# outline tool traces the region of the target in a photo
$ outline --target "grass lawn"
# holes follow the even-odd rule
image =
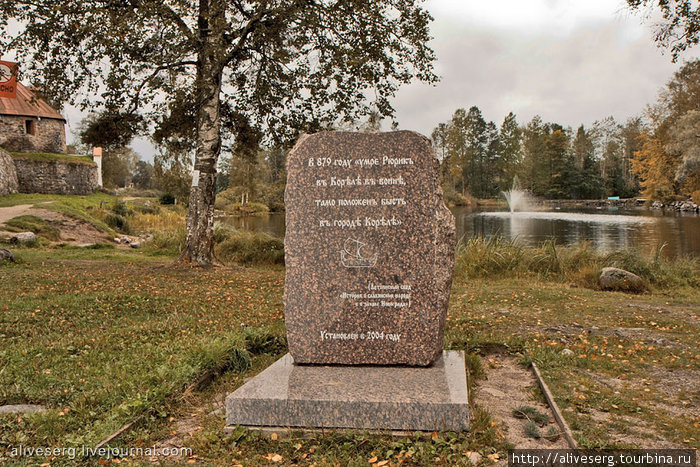
[[[177,421],[191,409],[223,393],[230,392],[285,353],[282,297],[284,274],[283,267],[196,270],[167,268],[171,259],[143,250],[15,249],[20,264],[0,264],[0,404],[32,403],[47,406],[47,413],[23,416],[0,416],[0,465],[13,446],[92,446],[124,424],[145,413],[143,421],[119,438],[112,446],[149,446],[179,431]],[[520,275],[513,277],[459,278],[454,285],[447,325],[446,347],[467,350],[472,380],[480,375],[480,356],[503,344],[523,361],[536,360],[582,447],[632,446],[619,439],[651,432],[668,445],[700,448],[700,432],[697,408],[700,403],[700,293],[696,286],[679,286],[637,296],[572,287],[568,281]],[[188,460],[219,464],[269,465],[274,454],[287,463],[342,465],[361,465],[390,459],[394,465],[466,464],[464,452],[472,451],[504,457],[509,446],[484,407],[476,407],[472,430],[465,434],[443,433],[430,437],[398,439],[366,434],[331,433],[308,439],[271,440],[241,429],[226,437],[222,432],[223,419],[205,412],[194,418],[197,428],[183,442],[197,457]],[[183,397],[183,391],[206,370],[224,365],[229,368],[208,390]],[[50,465],[74,465],[76,461],[56,457]],[[574,355],[561,355],[565,347]]]

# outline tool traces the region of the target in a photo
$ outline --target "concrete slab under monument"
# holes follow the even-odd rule
[[[427,367],[383,366],[337,366],[295,365],[291,355],[287,354],[226,398],[226,421],[228,426],[240,425],[257,427],[312,428],[318,429],[339,428],[378,430],[429,431],[466,431],[469,425],[469,411],[464,356],[462,351],[446,351],[435,363]]]

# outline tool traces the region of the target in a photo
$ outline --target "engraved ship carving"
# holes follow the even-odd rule
[[[377,252],[370,256],[363,256],[362,249],[367,246],[367,244],[355,239],[349,238],[344,241],[344,248],[341,252],[341,262],[344,267],[353,268],[370,268],[375,266],[378,258]]]

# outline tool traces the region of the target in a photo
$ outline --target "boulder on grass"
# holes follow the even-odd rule
[[[6,260],[12,262],[14,262],[14,257],[11,251],[4,249],[0,248],[0,261],[4,261]]]
[[[32,232],[23,232],[15,234],[11,237],[11,241],[15,243],[31,243],[36,241],[37,239],[36,235]]]
[[[0,406],[0,414],[18,414],[41,413],[46,412],[46,408],[44,406],[31,404],[20,404],[16,405],[4,405]]]
[[[630,272],[617,268],[608,267],[604,268],[603,267],[599,280],[600,289],[606,290],[621,291],[625,292],[640,293],[644,292],[647,288],[643,280],[638,276]]]

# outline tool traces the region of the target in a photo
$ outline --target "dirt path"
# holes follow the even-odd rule
[[[8,207],[0,207],[0,225],[16,217],[24,215],[32,215],[42,219],[59,229],[61,242],[76,245],[99,243],[111,243],[112,239],[109,235],[99,230],[94,226],[85,220],[74,218],[61,213],[44,209],[38,206],[49,203],[40,203],[37,205],[19,205]]]
[[[529,406],[550,417],[545,424],[538,427],[541,435],[545,435],[550,429],[559,433],[559,429],[548,406],[537,400],[538,384],[532,371],[519,365],[515,358],[502,354],[485,356],[483,360],[486,367],[486,378],[478,382],[473,396],[476,403],[491,414],[500,427],[507,440],[514,445],[514,449],[568,449],[569,447],[563,437],[551,441],[544,438],[535,439],[525,434],[525,424],[527,420],[517,418],[513,415],[514,409]],[[507,459],[500,459],[497,466],[507,466]]]
[[[14,218],[25,214],[34,206],[30,204],[26,204],[24,205],[18,205],[6,207],[0,207],[0,225]]]

